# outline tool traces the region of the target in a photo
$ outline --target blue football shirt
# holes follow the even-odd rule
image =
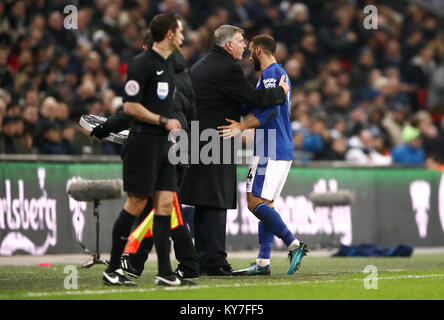
[[[266,108],[255,108],[251,110],[254,115],[260,122],[260,127],[256,128],[254,142],[254,155],[268,157],[273,160],[293,160],[294,152],[294,147],[292,139],[292,134],[290,118],[291,92],[290,88],[285,104]],[[285,75],[288,81],[288,76],[281,66],[277,63],[273,63],[264,70],[257,84],[256,89],[265,89],[274,88],[279,85],[281,76]]]

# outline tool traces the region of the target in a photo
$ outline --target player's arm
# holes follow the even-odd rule
[[[276,105],[265,109],[258,110],[260,111],[255,114],[257,115],[247,120],[242,122],[238,122],[231,119],[227,119],[225,120],[231,124],[222,126],[217,127],[219,133],[221,137],[228,138],[232,137],[238,134],[247,129],[256,128],[262,126],[271,121],[279,117],[280,107],[282,105]],[[266,79],[275,80],[273,81],[268,81],[268,86],[269,90],[274,90],[279,80],[287,76],[279,74],[268,74],[264,73],[262,78]],[[241,105],[241,113],[249,109],[245,105]],[[266,92],[267,90],[256,89],[255,92]]]
[[[239,64],[235,64],[226,72],[225,87],[225,92],[234,100],[241,104],[244,103],[252,107],[261,108],[284,104],[286,100],[286,97],[289,91],[289,86],[284,75],[279,80],[276,88],[256,90],[246,79]]]

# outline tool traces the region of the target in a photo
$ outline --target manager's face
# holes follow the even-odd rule
[[[246,46],[243,36],[240,32],[237,32],[230,42],[231,48],[231,54],[235,60],[241,60]]]

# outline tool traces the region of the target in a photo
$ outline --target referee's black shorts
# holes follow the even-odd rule
[[[155,191],[177,191],[178,180],[176,167],[169,162],[168,157],[168,151],[171,145],[168,140],[168,136],[162,135],[155,135],[130,132],[128,139],[122,150],[124,191],[149,197],[153,196]]]

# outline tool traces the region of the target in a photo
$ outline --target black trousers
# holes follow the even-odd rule
[[[201,273],[214,269],[222,267],[229,263],[226,260],[227,255],[225,246],[226,236],[226,217],[227,211],[226,209],[203,206],[196,206],[194,214],[194,231],[195,247],[199,261],[199,264]]]

